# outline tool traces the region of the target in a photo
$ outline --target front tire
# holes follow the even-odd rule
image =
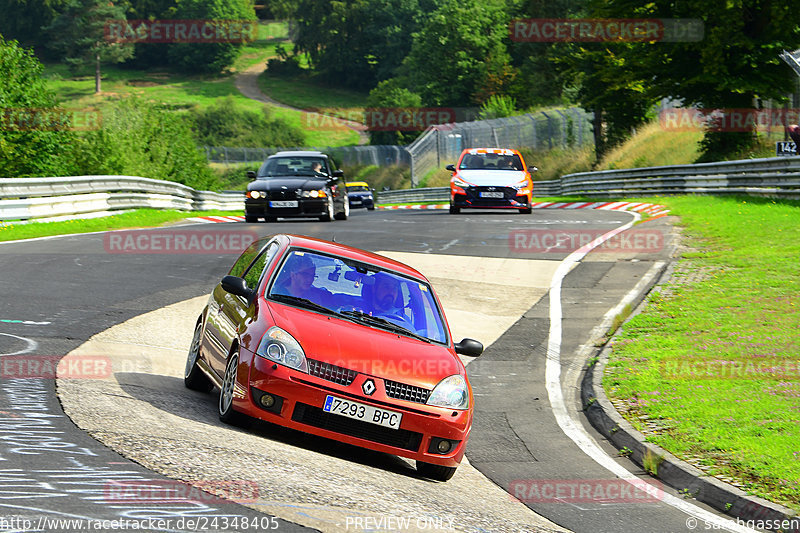
[[[202,322],[198,322],[194,334],[187,359],[184,376],[184,383],[187,388],[202,392],[209,392],[213,389],[213,384],[197,365],[197,361],[199,356],[202,332]]]
[[[450,203],[449,213],[452,214],[459,214],[460,212],[460,208],[451,204]]]
[[[532,212],[532,208],[528,207],[529,208],[523,208],[519,209],[519,212],[522,214],[531,214]]]
[[[241,424],[245,417],[244,415],[234,410],[233,403],[233,395],[236,383],[236,376],[239,360],[239,353],[238,349],[229,357],[227,364],[219,398],[218,409],[219,419],[225,423],[238,425]]]
[[[457,468],[455,467],[447,467],[424,462],[420,461],[416,461],[416,468],[419,475],[435,480],[445,482],[452,478]]]
[[[333,199],[329,195],[327,205],[327,213],[323,215],[318,219],[323,222],[331,222],[334,218],[334,210]]]
[[[246,214],[245,217],[245,222],[250,223],[256,223],[258,222],[259,218],[258,216]]]
[[[349,217],[350,209],[349,200],[345,199],[343,211],[342,212],[335,215],[335,219],[338,220],[345,220]]]

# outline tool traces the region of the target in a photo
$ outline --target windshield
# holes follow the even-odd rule
[[[337,258],[305,250],[293,250],[287,257],[276,276],[268,294],[269,299],[339,316],[344,319],[426,340],[444,343],[448,341],[445,331],[443,318],[428,284],[367,264]]]
[[[270,157],[262,166],[258,173],[258,178],[263,179],[281,176],[328,176],[327,164],[324,158],[316,157]]]
[[[365,186],[361,185],[348,185],[347,188],[349,192],[368,192],[369,188]]]
[[[471,153],[465,155],[461,161],[458,169],[481,169],[518,171],[523,170],[522,162],[519,156],[515,154],[508,155],[491,153]]]

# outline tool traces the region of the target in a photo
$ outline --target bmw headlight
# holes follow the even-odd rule
[[[427,402],[428,405],[464,410],[469,408],[469,393],[466,381],[463,376],[458,374],[447,377],[438,383],[432,392]]]
[[[260,198],[262,195],[263,194],[259,191],[251,191],[248,193],[251,198],[256,199]],[[266,194],[264,194],[264,197],[266,197]]]
[[[323,198],[327,196],[327,192],[323,189],[319,189],[321,190],[307,190],[302,192],[302,196],[306,198],[310,197],[313,198]]]
[[[472,185],[468,183],[457,177],[453,178],[452,183],[458,187],[467,188],[471,186]]]
[[[276,326],[272,326],[265,334],[260,343],[256,352],[257,355],[288,367],[307,373],[308,369],[306,358],[303,350],[299,342],[295,339],[286,331]]]

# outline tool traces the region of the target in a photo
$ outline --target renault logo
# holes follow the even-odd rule
[[[369,396],[370,396],[376,391],[376,387],[374,381],[371,379],[367,379],[362,385],[362,389],[365,394]]]

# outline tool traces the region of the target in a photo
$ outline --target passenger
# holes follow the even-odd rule
[[[276,294],[282,294],[307,299],[313,302],[326,306],[330,304],[332,295],[327,289],[314,286],[313,283],[316,277],[316,267],[312,259],[306,255],[299,255],[295,253],[285,264],[272,292]]]

